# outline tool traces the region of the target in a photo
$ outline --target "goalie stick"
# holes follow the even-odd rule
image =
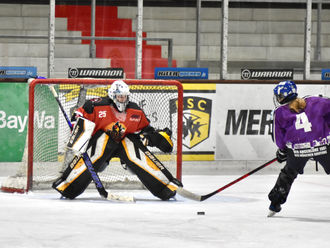
[[[87,153],[88,152],[86,152],[82,154],[82,155],[86,166],[98,191],[101,196],[106,199],[111,201],[128,202],[133,202],[135,201],[133,197],[116,195],[111,193],[107,192],[102,183],[97,173],[94,169],[93,165]],[[54,87],[55,86],[49,85],[49,87],[60,108],[63,115],[71,131],[72,131],[73,127],[71,122],[64,109],[58,97],[58,95]]]
[[[177,193],[189,199],[191,199],[197,201],[203,201],[222,191],[227,188],[249,176],[260,170],[278,160],[275,158],[271,160],[262,165],[247,173],[233,181],[218,189],[208,194],[204,195],[198,195],[191,192],[180,187],[177,189]]]

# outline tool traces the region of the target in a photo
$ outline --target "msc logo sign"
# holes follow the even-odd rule
[[[188,148],[191,149],[209,137],[210,129],[211,116],[212,106],[212,100],[206,98],[196,97],[184,97],[183,100],[183,145]],[[176,112],[176,105],[174,106],[173,101],[170,108],[171,114]]]

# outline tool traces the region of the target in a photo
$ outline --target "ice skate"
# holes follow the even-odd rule
[[[281,207],[280,204],[271,204],[269,207],[269,212],[267,216],[267,217],[271,217],[275,215],[277,213],[281,211]]]

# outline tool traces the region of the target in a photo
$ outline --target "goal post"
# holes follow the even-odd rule
[[[25,192],[35,189],[50,189],[53,181],[59,176],[63,166],[67,142],[71,132],[66,121],[61,112],[58,105],[49,88],[50,85],[54,86],[63,107],[69,117],[77,108],[83,105],[85,101],[94,98],[107,96],[107,91],[114,80],[106,79],[34,79],[29,86],[29,106],[27,154],[27,164],[23,161],[21,167],[16,175],[8,177],[1,185],[1,190],[8,192]],[[172,154],[163,154],[156,148],[150,147],[150,149],[169,170],[174,175],[181,181],[182,175],[182,122],[183,100],[183,88],[180,82],[173,80],[124,80],[130,87],[130,100],[138,104],[146,114],[152,126],[157,129],[171,128],[174,147]],[[123,168],[119,160],[114,157],[104,171],[99,173],[100,179],[106,188],[140,188],[141,184],[137,177]]]

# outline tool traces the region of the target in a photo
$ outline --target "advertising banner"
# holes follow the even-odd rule
[[[273,99],[273,89],[276,84],[253,84],[245,83],[231,84],[215,83],[209,83],[184,83],[183,116],[183,160],[268,160],[275,156],[276,146],[273,142],[270,133],[271,114],[274,108]],[[25,145],[28,122],[28,85],[20,83],[0,83],[0,162],[16,162],[21,161]],[[65,122],[59,111],[56,101],[48,89],[37,88],[35,102],[39,100],[38,95],[46,95],[36,104],[34,124],[41,136],[35,137],[35,142],[41,145],[34,150],[41,154],[38,161],[56,161],[58,152],[63,152],[63,148],[68,137],[61,137],[62,130],[58,130],[59,122]],[[312,95],[322,95],[330,97],[330,85],[314,84],[297,84],[299,96]],[[145,108],[146,113],[156,128],[164,128],[157,123],[160,119],[157,108],[149,109]],[[76,103],[69,97],[73,97],[72,93],[56,89],[60,94],[65,96],[72,104],[66,110],[69,114]],[[146,98],[140,103],[142,108],[146,101],[155,97],[153,94],[146,94]],[[170,127],[175,124],[171,118],[161,121]],[[165,106],[170,113],[174,111],[170,106]],[[47,156],[48,151],[53,157]]]
[[[322,69],[322,80],[330,80],[330,69]]]
[[[170,67],[166,68],[162,67],[156,67],[155,70],[155,79],[208,79],[208,68],[184,68]]]
[[[35,67],[1,67],[0,65],[0,78],[33,78],[37,77],[37,68]]]
[[[11,83],[1,83],[0,86],[0,162],[17,162],[21,161],[23,153],[26,140],[27,129],[28,121],[27,112],[28,114],[28,85],[24,83]]]
[[[69,68],[68,71],[68,78],[99,78],[116,79],[120,79],[124,78],[124,70],[121,68]]]
[[[212,127],[215,131],[216,141],[215,159],[220,160],[268,160],[274,156],[277,148],[273,142],[270,133],[271,114],[274,108],[273,99],[273,89],[275,85],[269,84],[217,84],[217,89],[216,104],[213,109],[212,115],[216,118],[216,125]],[[323,94],[325,96],[330,96],[330,91],[329,86],[321,85],[298,85],[298,96],[313,95]]]
[[[241,69],[241,79],[247,80],[251,80],[255,79],[264,80],[272,79],[285,80],[293,79],[293,69]]]
[[[216,84],[202,83],[200,84],[183,84],[184,91],[183,108],[183,160],[214,160],[215,136],[215,119],[213,115],[214,113],[214,107],[216,104]]]
[[[26,143],[28,124],[28,84],[24,83],[0,83],[0,162],[18,162],[22,161],[23,154]],[[35,129],[34,134],[34,156],[37,161],[57,161],[58,147],[58,120],[59,110],[56,101],[48,88],[37,86],[36,88],[35,101],[34,124]],[[43,98],[37,97],[43,95]]]

